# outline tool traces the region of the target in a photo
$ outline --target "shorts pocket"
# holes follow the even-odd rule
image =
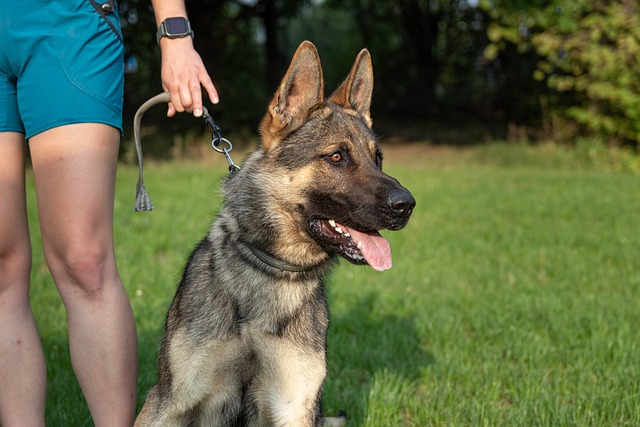
[[[93,0],[89,2],[82,0],[78,9],[59,11],[57,24],[49,29],[49,39],[53,46],[58,60],[68,79],[78,88],[117,112],[122,110],[122,105],[124,81],[124,46],[119,28],[119,19],[116,8],[107,13]]]
[[[119,22],[117,25],[108,17],[111,16],[117,18],[117,7],[116,0],[108,0],[102,3],[99,3],[94,0],[90,0],[91,5],[93,6],[98,13],[106,22],[114,33],[119,39],[123,44],[124,42],[123,37],[119,30]]]

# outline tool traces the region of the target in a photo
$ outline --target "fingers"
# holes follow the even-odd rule
[[[171,102],[168,109],[167,116],[172,117],[177,112],[192,112],[195,117],[199,117],[202,115],[203,107],[201,84],[207,92],[211,103],[218,104],[219,100],[216,88],[206,72],[201,74],[201,78],[197,81],[192,81],[187,84],[182,84],[178,86],[174,86],[173,89],[168,89],[171,96]]]
[[[176,112],[181,113],[186,111],[189,112],[193,112],[197,117],[196,111],[198,108],[201,112],[202,107],[202,103],[199,84],[198,86],[194,85],[189,86],[183,84],[171,87],[167,90],[171,96],[171,100],[167,114],[169,117],[174,116]]]
[[[194,116],[198,117],[202,116],[202,94],[199,82],[197,84],[193,84],[189,86],[189,94],[191,98],[192,104],[191,110]]]
[[[208,74],[205,72],[200,75],[200,81],[202,85],[205,89],[209,96],[211,103],[216,104],[219,102],[218,94],[216,89]]]
[[[176,114],[176,110],[173,104],[171,103],[169,103],[168,106],[167,117],[172,117]]]

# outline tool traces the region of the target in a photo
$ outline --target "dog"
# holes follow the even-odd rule
[[[398,181],[382,172],[382,156],[369,118],[374,75],[369,52],[364,48],[358,55],[348,77],[328,99],[324,98],[323,77],[319,55],[313,43],[306,41],[299,46],[260,126],[261,144],[245,161],[242,169],[227,178],[223,186],[224,203],[209,232],[190,255],[167,318],[158,361],[158,382],[150,391],[135,426],[282,426],[311,427],[331,424],[321,414],[321,392],[326,373],[326,341],[329,317],[323,279],[341,256],[355,264],[368,265],[379,271],[392,267],[389,243],[377,232],[382,229],[398,230],[407,225],[416,201]]]

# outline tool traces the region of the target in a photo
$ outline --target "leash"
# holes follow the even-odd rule
[[[154,206],[149,197],[144,184],[143,175],[143,158],[140,134],[140,127],[143,116],[149,109],[156,105],[170,102],[171,98],[169,92],[165,92],[157,95],[148,100],[139,107],[134,117],[133,130],[139,168],[139,174],[136,189],[136,198],[134,206],[134,211],[139,212],[153,210]],[[216,124],[206,108],[203,105],[203,112],[201,117],[210,129],[212,133],[212,137],[211,146],[215,151],[224,155],[229,165],[230,174],[233,175],[242,168],[234,163],[229,153],[231,152],[233,147],[231,142],[227,139],[222,137],[220,127]],[[221,144],[225,145],[220,149]]]

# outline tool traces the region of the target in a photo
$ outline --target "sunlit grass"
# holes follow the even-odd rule
[[[329,372],[325,389],[325,412],[332,414],[345,409],[353,426],[498,425],[640,425],[640,308],[640,177],[575,166],[572,161],[554,156],[554,167],[543,161],[509,162],[518,148],[503,146],[441,152],[413,147],[408,158],[402,150],[387,148],[385,168],[413,192],[418,206],[406,230],[383,233],[391,240],[395,267],[384,273],[342,262],[327,282],[332,318],[329,340]],[[137,171],[126,164],[119,168],[116,207],[116,241],[119,266],[135,311],[140,345],[139,404],[155,380],[155,365],[164,319],[186,257],[206,231],[219,206],[218,183],[227,171],[224,162],[206,164],[185,162],[148,164],[145,179],[156,210],[145,214],[132,212]],[[34,263],[32,298],[47,357],[49,378],[47,424],[54,426],[92,425],[69,364],[64,311],[42,259],[37,227],[33,221]],[[550,155],[542,149],[525,154],[533,159]],[[30,213],[35,222],[35,205],[30,187]]]

